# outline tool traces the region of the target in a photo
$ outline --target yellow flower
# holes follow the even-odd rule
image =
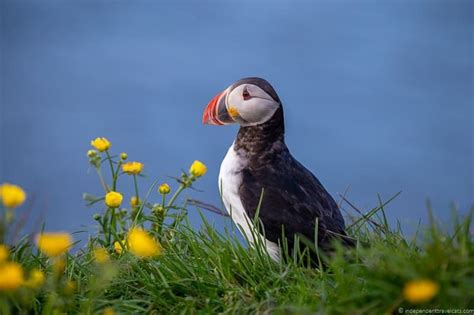
[[[160,185],[158,190],[160,194],[166,195],[167,194],[171,191],[170,186],[166,183],[164,183]]]
[[[0,244],[0,264],[8,260],[9,254],[9,250],[7,246],[2,244]]]
[[[142,169],[143,171],[144,164],[143,164],[139,162],[127,162],[122,165],[122,169],[124,173],[131,174],[131,175],[136,174],[134,175],[141,173]]]
[[[1,199],[4,206],[8,208],[15,208],[19,206],[24,202],[26,198],[26,194],[22,188],[16,185],[11,184],[7,183],[3,183],[5,184],[0,185],[0,199]]]
[[[42,286],[45,280],[45,276],[43,272],[41,270],[37,269],[33,269],[30,273],[30,275],[29,279],[25,282],[25,286],[34,289],[38,288]]]
[[[120,206],[122,202],[123,198],[122,194],[119,193],[114,191],[110,191],[112,192],[107,193],[105,197],[105,203],[108,207],[112,208],[116,208]]]
[[[189,171],[192,175],[196,177],[200,177],[204,175],[207,171],[207,169],[206,165],[201,162],[197,160],[192,163],[192,164]]]
[[[416,280],[408,282],[405,286],[403,290],[403,295],[406,300],[411,303],[415,304],[422,303],[426,302],[430,300],[438,293],[439,289],[439,285],[431,280],[426,279],[422,280]]]
[[[108,139],[107,139],[104,137],[99,137],[91,141],[91,145],[96,149],[101,152],[103,152],[109,149],[111,145],[111,144]]]
[[[120,154],[120,158],[123,160],[126,160],[128,157],[127,153],[123,152]]]
[[[46,255],[50,257],[54,257],[58,256],[63,253],[67,252],[72,245],[72,236],[68,233],[64,233],[60,232],[58,233],[44,233],[37,236],[37,244],[39,249]]]
[[[109,255],[106,249],[101,247],[94,249],[94,253],[93,251],[95,261],[100,264],[104,264],[108,262],[109,260]]]
[[[130,200],[130,205],[133,209],[134,208],[138,206],[140,202],[139,198],[135,197],[137,196],[132,196]]]
[[[114,251],[119,254],[122,254],[124,247],[121,245],[126,243],[124,241],[122,241],[122,244],[118,241],[115,241],[114,244]]]
[[[0,291],[14,290],[21,286],[24,282],[24,278],[22,266],[17,263],[13,262],[2,264],[0,266]]]
[[[161,253],[161,247],[159,243],[145,231],[139,228],[134,228],[129,231],[127,238],[127,243],[130,251],[135,255],[141,258],[147,258],[156,256]]]
[[[103,314],[104,315],[115,315],[115,312],[112,307],[108,307],[104,309]]]

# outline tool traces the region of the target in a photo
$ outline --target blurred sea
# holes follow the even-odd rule
[[[220,128],[201,125],[203,108],[215,94],[242,76],[262,76],[273,84],[284,104],[288,145],[295,157],[314,172],[336,199],[350,186],[347,198],[364,210],[377,205],[377,192],[385,199],[398,192],[403,192],[386,210],[392,224],[398,219],[409,230],[426,217],[426,199],[430,198],[436,215],[443,221],[448,220],[450,204],[455,203],[463,212],[474,202],[473,165],[473,1],[281,1],[247,2],[225,1],[178,2],[124,1],[3,1],[0,8],[1,28],[0,179],[24,186],[33,205],[32,217],[44,217],[49,230],[75,230],[94,224],[91,216],[102,209],[86,209],[81,193],[101,194],[101,188],[93,171],[89,169],[86,154],[91,139],[102,135],[112,140],[113,153],[128,152],[130,159],[144,162],[147,178],[141,182],[142,192],[155,180],[173,182],[168,176],[176,176],[196,159],[206,162],[210,172],[195,185],[201,192],[191,191],[185,195],[220,206],[217,179],[220,164],[237,131],[237,127]],[[118,188],[131,197],[132,180],[123,177]],[[229,222],[209,213],[209,218],[219,228]],[[191,219],[198,224],[199,216],[192,210]]]

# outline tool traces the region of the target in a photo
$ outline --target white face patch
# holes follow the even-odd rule
[[[237,117],[237,121],[243,126],[251,126],[261,124],[265,122],[271,118],[280,105],[268,94],[258,86],[251,84],[243,84],[238,86],[227,95],[226,102],[227,110],[230,112],[238,113],[240,120]]]

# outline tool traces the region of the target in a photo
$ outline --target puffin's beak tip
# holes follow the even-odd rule
[[[209,119],[207,111],[204,111],[202,118],[202,124],[204,124],[204,125],[208,124]]]

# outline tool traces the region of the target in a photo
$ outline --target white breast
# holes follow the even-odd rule
[[[242,233],[246,235],[251,244],[256,244],[252,232],[252,221],[248,216],[244,209],[243,205],[240,198],[239,191],[242,181],[241,170],[247,165],[247,161],[243,153],[240,153],[234,149],[234,144],[232,144],[227,153],[221,165],[219,176],[219,187],[224,206],[234,222]],[[275,260],[279,260],[280,254],[279,245],[266,239],[258,243],[265,243],[268,254]],[[259,233],[257,234],[263,238],[263,236]]]

